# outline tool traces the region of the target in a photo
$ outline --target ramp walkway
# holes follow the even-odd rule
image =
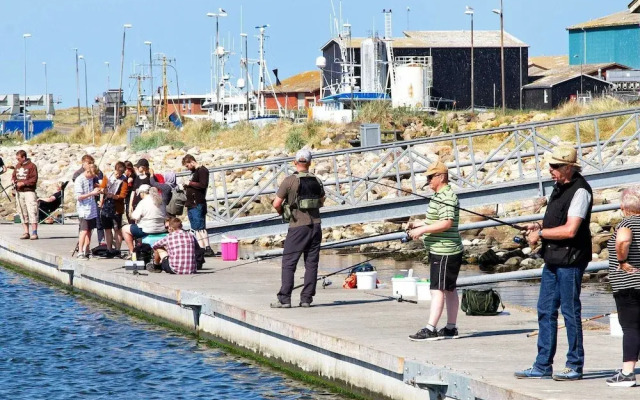
[[[364,148],[347,149],[314,154],[312,169],[325,183],[327,202],[322,211],[324,228],[424,214],[427,201],[407,192],[430,195],[424,173],[428,165],[439,158],[448,164],[452,184],[464,208],[535,198],[549,194],[553,184],[545,167],[544,154],[565,141],[575,143],[584,175],[595,190],[640,182],[640,108],[575,117],[399,142]],[[217,188],[209,198],[209,212],[214,221],[206,226],[214,241],[220,241],[220,233],[227,233],[243,239],[286,233],[287,226],[280,221],[275,214],[249,215],[256,203],[270,204],[281,179],[294,172],[291,157],[215,167],[210,169],[210,187]]]

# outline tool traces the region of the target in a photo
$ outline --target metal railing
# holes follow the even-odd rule
[[[516,185],[525,182],[537,184],[539,197],[544,195],[549,177],[543,173],[543,153],[548,152],[565,140],[574,142],[585,177],[613,170],[636,169],[639,165],[640,109],[631,109],[462,133],[372,146],[365,149],[357,148],[339,150],[314,154],[314,166],[325,185],[328,209],[348,212],[380,203],[399,202],[415,196],[407,192],[430,194],[423,173],[429,164],[440,158],[449,166],[451,183],[456,191],[474,192],[484,190],[488,187]],[[218,224],[230,224],[255,213],[251,210],[256,202],[270,203],[281,179],[294,172],[293,156],[279,159],[262,160],[210,168],[210,187],[216,188],[209,197],[210,213]],[[608,131],[606,138],[600,132],[606,127]],[[386,188],[378,183],[391,186],[395,189]]]

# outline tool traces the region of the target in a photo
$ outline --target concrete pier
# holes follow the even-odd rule
[[[279,258],[223,270],[247,261],[229,262],[208,258],[203,270],[192,276],[141,273],[136,276],[122,268],[122,260],[93,259],[81,262],[70,257],[76,242],[77,225],[40,226],[38,241],[20,241],[21,226],[2,224],[0,228],[0,260],[17,265],[26,270],[202,333],[215,336],[234,345],[289,364],[327,379],[340,381],[373,394],[394,399],[549,399],[638,399],[640,388],[622,389],[609,388],[603,381],[621,366],[622,339],[609,336],[608,330],[585,330],[586,367],[584,380],[574,382],[557,382],[550,380],[516,380],[513,371],[531,366],[536,354],[536,339],[525,336],[538,327],[536,313],[509,306],[503,315],[488,317],[468,317],[461,313],[458,323],[461,339],[415,343],[406,338],[425,324],[429,310],[428,301],[416,305],[401,303],[382,297],[391,294],[389,289],[365,291],[341,289],[341,274],[334,280],[335,284],[323,290],[320,285],[312,308],[269,309],[280,284]],[[564,368],[566,345],[565,331],[560,331],[555,371]],[[332,272],[330,268],[323,267],[321,257],[321,272]]]

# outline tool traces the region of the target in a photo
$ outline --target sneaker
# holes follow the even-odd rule
[[[534,366],[530,368],[519,371],[516,371],[514,374],[515,377],[519,379],[548,379],[552,377],[552,371],[544,372],[540,370]]]
[[[39,239],[37,234],[33,234],[30,236],[30,240],[37,240]]]
[[[289,303],[282,303],[278,301],[277,302],[271,303],[270,306],[272,308],[291,308],[291,304]]]
[[[214,257],[215,255],[215,254],[211,248],[207,246],[205,249],[204,254],[205,257]]]
[[[146,269],[148,272],[155,273],[161,273],[162,271],[162,269],[157,266],[152,262],[150,262],[146,264]]]
[[[30,235],[27,233],[25,233],[21,236],[20,237],[21,240],[25,240],[30,239]]]
[[[131,253],[129,253],[125,255],[122,255],[122,259],[126,261],[128,261],[132,260],[132,256]]]
[[[311,303],[309,302],[301,302],[300,301],[299,306],[303,308],[307,308],[311,307]]]
[[[614,387],[632,387],[636,385],[636,378],[633,372],[626,376],[622,371],[623,370],[618,370],[616,374],[606,380],[606,385]]]
[[[437,332],[435,330],[433,331],[426,328],[424,328],[420,330],[415,334],[411,335],[409,335],[409,339],[413,341],[431,341],[438,340],[440,339]]]
[[[438,337],[444,339],[455,339],[459,338],[458,330],[457,328],[449,329],[445,327],[438,331]]]
[[[78,260],[85,260],[83,261],[89,260],[89,257],[87,255],[80,253],[77,257]]]
[[[579,372],[571,368],[567,367],[565,367],[560,373],[556,374],[553,375],[553,379],[557,381],[564,381],[577,380],[582,379],[583,375],[582,372]]]

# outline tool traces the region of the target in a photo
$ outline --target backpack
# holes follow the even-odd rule
[[[172,193],[171,199],[166,206],[166,212],[171,215],[178,216],[183,214],[185,205],[187,199],[186,194],[184,191],[177,189],[179,188],[173,188]]]
[[[499,307],[500,305],[504,311],[505,307],[498,292],[492,289],[482,290],[464,289],[462,293],[461,306],[461,310],[470,316],[490,316],[500,314]]]
[[[323,188],[322,182],[313,174],[306,172],[297,172],[293,175],[298,179],[298,189],[293,204],[289,204],[285,201],[283,208],[283,221],[287,223],[295,219],[293,216],[293,210],[297,209],[304,212],[313,209],[318,209],[322,206]]]

